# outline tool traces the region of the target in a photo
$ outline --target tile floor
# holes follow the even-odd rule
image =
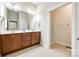
[[[67,57],[71,56],[70,51],[71,50],[61,45],[57,44],[53,44],[52,47],[53,48],[47,49],[49,48],[45,48],[42,46],[38,45],[28,48],[15,52],[11,54],[4,56],[7,57]]]
[[[62,54],[68,57],[71,57],[71,49],[66,47],[67,46],[62,45],[58,43],[55,43],[51,45],[51,49],[53,49],[53,50]]]

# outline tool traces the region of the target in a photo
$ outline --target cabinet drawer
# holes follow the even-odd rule
[[[22,41],[24,41],[31,40],[31,36],[24,36],[26,37],[22,37]]]
[[[23,35],[22,33],[21,39],[22,43],[22,47],[26,47],[31,45],[31,33],[24,33]]]
[[[31,41],[28,40],[27,42],[23,42],[22,44],[22,48],[26,47],[31,46]]]
[[[31,36],[31,33],[23,33],[22,36]]]

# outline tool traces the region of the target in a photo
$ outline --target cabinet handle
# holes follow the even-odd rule
[[[79,40],[79,38],[76,39]]]

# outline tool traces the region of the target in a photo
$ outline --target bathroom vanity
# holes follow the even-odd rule
[[[5,34],[0,34],[0,55],[3,56],[10,53],[20,50],[24,48],[26,48],[40,43],[40,31],[35,31],[37,32],[25,32],[21,33],[23,32],[19,33],[15,33]]]
[[[15,9],[10,7],[7,5],[2,4],[3,10],[2,8],[3,12],[2,15],[0,17],[1,17],[0,20],[0,55],[3,56],[16,51],[18,50],[22,50],[21,49],[29,47],[40,43],[40,37],[41,39],[40,35],[41,37],[40,28],[40,19],[38,22],[37,14],[33,14],[27,11],[21,10],[15,10]],[[34,9],[36,13],[36,9],[37,10],[35,5],[33,6],[32,4],[33,7],[30,8],[29,6],[28,9]],[[17,5],[15,3],[11,3],[9,4],[14,4]]]

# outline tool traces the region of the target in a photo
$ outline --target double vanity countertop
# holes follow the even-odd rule
[[[0,35],[10,34],[21,33],[33,32],[40,32],[40,30],[12,30],[10,31],[4,31],[0,32]]]

